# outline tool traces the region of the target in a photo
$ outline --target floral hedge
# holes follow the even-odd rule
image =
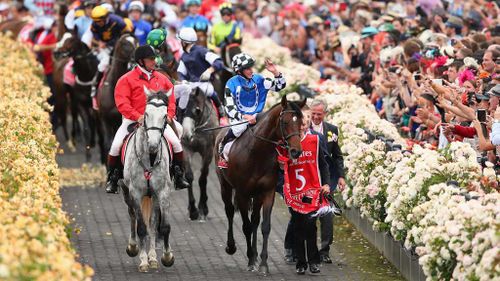
[[[69,220],[61,208],[61,199],[59,195],[59,170],[55,160],[57,142],[52,133],[47,111],[48,107],[46,100],[50,93],[41,80],[42,73],[34,57],[25,47],[0,35],[0,78],[0,145],[1,149],[0,168],[0,280],[88,280],[93,272],[91,268],[83,266],[75,260],[75,253],[70,244],[69,237]]]
[[[410,151],[406,150],[406,142],[399,134],[397,128],[387,121],[379,118],[373,106],[357,87],[328,81],[320,85],[310,82],[312,76],[304,80],[320,94],[319,98],[324,99],[329,106],[326,120],[340,127],[339,139],[343,150],[349,186],[342,194],[347,207],[359,208],[361,215],[371,221],[375,230],[389,233],[407,249],[418,254],[420,263],[428,280],[500,280],[500,195],[498,191],[497,177],[491,165],[482,170],[476,159],[476,154],[469,144],[455,142],[442,150],[438,151],[416,145]],[[281,49],[273,43],[255,39],[246,42],[245,51],[256,56],[257,61],[263,61],[265,56],[271,56],[261,50],[272,50],[273,54]],[[388,151],[385,143],[379,140],[371,140],[367,133],[389,139],[403,147],[401,151]],[[308,77],[307,73],[294,71],[289,62],[279,69],[285,73],[292,72],[292,85],[300,83],[300,76]],[[268,97],[268,104],[277,103],[280,95],[272,92]],[[279,58],[288,56],[285,51]]]

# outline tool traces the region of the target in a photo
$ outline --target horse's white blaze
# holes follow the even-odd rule
[[[163,128],[165,120],[166,106],[161,106],[157,107],[153,105],[147,105],[146,112],[149,113],[145,116],[145,120],[147,128],[152,128],[154,127],[159,128]],[[155,148],[160,144],[161,132],[157,130],[148,130],[147,132],[148,140],[148,144],[150,148]],[[159,100],[153,100],[154,103],[162,104],[163,102]]]
[[[56,50],[60,48],[64,45],[65,41],[71,38],[72,38],[72,34],[68,32],[64,33],[64,34],[59,42],[57,42],[56,46]]]
[[[186,139],[190,139],[193,136],[194,132],[195,125],[194,120],[190,117],[185,117],[183,120],[182,126],[183,128],[183,134]]]
[[[133,45],[136,46],[136,42],[135,38],[131,36],[127,36],[125,39]]]

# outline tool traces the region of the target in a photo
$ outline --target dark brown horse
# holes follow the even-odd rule
[[[178,80],[178,76],[177,71],[178,64],[176,60],[175,59],[174,55],[167,43],[166,41],[165,43],[160,46],[159,51],[160,57],[161,57],[163,61],[161,65],[159,67],[158,71],[166,75],[170,78],[176,80]]]
[[[278,180],[278,168],[276,146],[281,145],[287,148],[291,157],[296,160],[300,155],[302,149],[300,141],[299,131],[302,121],[301,107],[305,104],[305,100],[298,103],[288,101],[284,95],[281,102],[259,117],[256,125],[247,129],[233,144],[228,156],[229,167],[225,169],[218,169],[217,173],[221,186],[221,194],[224,202],[226,215],[228,219],[228,231],[226,252],[231,255],[236,252],[236,248],[233,233],[233,220],[235,209],[233,202],[233,192],[234,194],[234,203],[241,214],[243,222],[243,230],[247,245],[248,271],[257,271],[257,232],[260,220],[260,210],[263,209],[263,220],[261,228],[263,239],[259,271],[264,274],[268,274],[269,270],[267,262],[268,256],[268,239],[271,228],[271,214],[274,201],[275,188]],[[222,131],[217,138],[215,147],[216,151],[226,131]],[[218,162],[219,153],[215,152],[215,161]],[[250,209],[252,213],[250,221],[248,214]]]
[[[232,58],[236,55],[242,52],[240,47],[240,43],[236,42],[229,44],[225,45],[221,50],[221,57],[224,63],[225,68],[217,73],[216,77],[213,81],[214,88],[220,99],[224,100],[225,87],[227,82],[234,74],[232,67]]]
[[[3,33],[7,35],[13,39],[16,40],[23,27],[29,22],[21,19],[11,19],[1,22],[0,23],[0,33]]]
[[[99,127],[104,138],[105,150],[108,151],[114,136],[120,125],[122,117],[116,107],[114,96],[114,92],[116,84],[119,78],[127,72],[131,63],[133,63],[133,53],[137,44],[137,40],[132,36],[128,34],[125,34],[120,37],[115,46],[110,68],[103,81],[99,87],[97,97],[99,122],[100,126]]]
[[[64,41],[63,45],[57,52],[62,56],[68,56],[72,57],[74,62],[73,66],[76,81],[74,87],[68,89],[70,92],[71,107],[73,112],[77,112],[79,117],[82,118],[84,140],[85,142],[86,158],[89,162],[91,158],[91,148],[95,147],[96,142],[97,122],[97,115],[95,111],[92,107],[91,87],[95,81],[97,70],[97,66],[98,62],[96,57],[91,51],[89,47],[76,36],[72,36]],[[100,159],[102,163],[105,163],[107,152],[104,147],[103,137],[99,135]],[[73,128],[77,127],[78,119],[75,115],[73,119]]]

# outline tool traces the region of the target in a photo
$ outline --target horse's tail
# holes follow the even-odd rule
[[[146,196],[144,196],[142,200],[141,205],[142,215],[146,225],[149,230],[150,223],[150,220],[152,212],[153,205],[152,202],[152,197]]]

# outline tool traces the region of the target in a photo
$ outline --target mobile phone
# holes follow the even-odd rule
[[[481,122],[486,122],[486,110],[484,109],[477,109],[476,111],[477,119]]]
[[[416,81],[420,81],[422,79],[422,75],[419,73],[415,73],[413,76],[414,80]]]
[[[433,83],[438,84],[436,85],[441,85],[442,87],[443,83],[443,80],[441,79],[432,79]]]

